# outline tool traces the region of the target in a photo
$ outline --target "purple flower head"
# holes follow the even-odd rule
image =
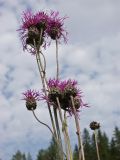
[[[61,108],[64,110],[69,111],[67,112],[71,115],[75,113],[74,112],[71,100],[71,95],[73,98],[75,107],[76,111],[76,112],[80,112],[80,109],[83,107],[88,107],[88,105],[84,103],[83,104],[82,96],[82,92],[77,88],[77,84],[78,84],[76,80],[72,80],[70,79],[68,80],[60,82],[62,83],[60,84],[63,96],[61,103]]]
[[[19,30],[20,31],[21,41],[22,39],[23,49],[26,50],[27,50],[33,54],[35,54],[35,47],[37,47],[39,45],[43,45],[44,48],[46,44],[45,39],[46,34],[45,30],[47,26],[48,21],[48,17],[46,13],[44,12],[38,12],[38,13],[34,15],[31,11],[25,11],[27,12],[23,12],[22,24]],[[41,30],[42,32],[41,43],[40,40]]]
[[[28,110],[32,110],[36,109],[37,103],[35,102],[40,100],[40,93],[34,90],[28,90],[22,94],[24,95],[23,100],[27,101],[26,102],[26,106]]]
[[[76,96],[79,94],[79,90],[77,88],[77,81],[69,79],[70,80],[64,81],[63,80],[64,90],[64,95],[67,99],[68,98],[71,96],[75,97]]]
[[[37,25],[36,25],[39,30],[41,30],[42,29],[44,33],[48,25],[49,17],[47,14],[48,13],[42,12],[38,12],[35,16],[38,22]]]
[[[82,95],[79,94],[79,95],[73,98],[74,104],[76,111],[76,113],[79,113],[81,108],[84,107],[88,107],[88,104],[84,103],[82,99]],[[76,114],[74,112],[74,111],[71,100],[69,103],[69,106],[68,111],[70,115]]]
[[[38,22],[38,20],[35,15],[34,16],[30,10],[29,10],[25,12],[23,12],[22,24],[23,23],[21,27],[22,30],[23,28],[23,31],[30,28],[30,27],[35,26]]]
[[[47,82],[48,88],[48,94],[47,98],[45,95],[42,99],[46,100],[47,102],[51,104],[55,107],[57,108],[58,105],[57,102],[56,98],[59,98],[60,106],[61,104],[61,109],[62,109],[68,112],[70,116],[74,114],[74,110],[72,105],[71,96],[72,96],[74,103],[74,104],[77,114],[79,113],[81,108],[84,107],[88,107],[88,104],[85,104],[83,101],[82,96],[82,92],[78,89],[77,84],[78,84],[76,80],[70,80],[72,79],[66,80],[61,81],[63,80],[52,79],[49,79],[48,84]]]
[[[51,11],[51,12],[48,25],[47,29],[47,33],[49,37],[50,35],[51,39],[56,40],[56,39],[59,40],[62,38],[64,39],[64,42],[67,42],[67,33],[65,29],[63,28],[64,22],[64,20],[68,17],[62,17],[64,18],[59,17],[59,12],[57,12]]]
[[[46,41],[48,37],[49,37],[54,40],[58,39],[60,43],[60,39],[63,38],[66,43],[67,41],[67,33],[63,27],[64,23],[64,21],[67,17],[60,18],[59,16],[59,12],[57,12],[51,11],[50,15],[47,14],[47,12],[40,11],[35,14],[34,14],[29,10],[30,11],[23,12],[22,23],[22,24],[18,30],[20,32],[20,36],[22,41],[23,46],[23,50],[26,50],[31,53],[34,54],[36,53],[36,47],[43,46],[45,49],[47,44],[51,44]]]
[[[56,103],[56,98],[58,97],[60,100],[62,96],[62,92],[60,86],[60,80],[54,79],[52,80],[51,78],[48,82],[48,84],[47,84],[49,88],[48,98],[50,102],[55,103]]]

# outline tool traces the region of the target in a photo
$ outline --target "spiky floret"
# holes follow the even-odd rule
[[[60,100],[62,97],[62,92],[60,86],[60,82],[61,84],[60,80],[56,79],[50,79],[47,84],[49,88],[48,98],[50,102],[56,103],[56,98],[58,97]]]
[[[27,101],[26,102],[26,106],[28,110],[35,110],[37,106],[37,101],[41,100],[40,99],[40,93],[38,91],[32,90],[27,90],[26,92],[22,93],[23,95],[23,100]]]
[[[48,25],[47,30],[46,30],[49,37],[50,35],[51,39],[56,40],[56,39],[59,40],[60,43],[61,38],[65,41],[63,42],[67,42],[67,34],[68,34],[66,30],[64,28],[64,20],[68,17],[61,17],[63,18],[59,17],[59,12],[57,11],[58,12],[52,11],[51,12]]]
[[[74,112],[71,100],[71,95],[73,98],[74,103],[76,111],[77,112],[81,111],[80,110],[80,108],[84,107],[88,107],[88,105],[84,103],[83,102],[82,97],[82,93],[77,87],[77,81],[69,79],[70,80],[65,80],[63,81],[55,79],[50,79],[47,84],[49,89],[48,92],[48,96],[43,98],[44,99],[46,99],[48,103],[49,103],[56,107],[58,105],[57,102],[56,98],[59,98],[60,104],[62,109],[66,111],[71,115],[75,113]]]
[[[27,12],[23,12],[22,23],[22,24],[19,30],[20,31],[20,35],[22,42],[24,51],[25,50],[27,50],[33,54],[35,54],[35,46],[37,47],[38,43],[40,45],[43,45],[45,48],[46,43],[44,39],[45,37],[46,32],[45,32],[48,22],[49,17],[48,17],[47,13],[43,12],[39,12],[35,14],[31,14],[33,13],[30,11],[25,11]],[[40,34],[41,36],[41,43],[40,40]],[[42,35],[41,33],[42,31]]]
[[[60,43],[62,37],[62,40],[63,38],[66,43],[67,41],[67,33],[65,29],[64,28],[64,19],[65,21],[66,17],[61,18],[60,16],[59,18],[59,12],[50,11],[52,12],[49,14],[46,12],[40,11],[35,14],[34,14],[30,11],[25,11],[27,12],[23,12],[22,23],[19,30],[18,31],[20,32],[20,36],[22,41],[24,51],[25,50],[29,50],[27,51],[35,55],[36,47],[42,46],[45,48],[46,48],[46,44],[50,44],[49,40],[48,39],[49,37],[54,40],[58,39]]]

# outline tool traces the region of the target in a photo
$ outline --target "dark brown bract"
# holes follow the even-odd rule
[[[95,121],[94,121],[90,123],[90,128],[93,130],[99,129],[100,127],[100,123],[99,123]]]

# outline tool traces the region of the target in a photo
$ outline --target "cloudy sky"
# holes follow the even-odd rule
[[[66,19],[65,26],[69,33],[69,40],[67,45],[63,44],[59,46],[59,52],[61,72],[61,78],[77,78],[80,87],[84,93],[84,100],[90,104],[91,108],[85,108],[81,111],[80,116],[81,130],[85,127],[89,130],[89,123],[94,120],[101,122],[101,129],[106,132],[110,137],[113,133],[113,128],[116,126],[120,127],[120,61],[120,8],[120,0],[102,0],[98,1],[94,0],[71,0],[67,1],[63,0],[13,0],[0,0],[0,159],[9,160],[11,157],[18,149],[24,152],[31,152],[35,158],[35,156],[40,148],[47,147],[51,138],[49,131],[47,129],[36,122],[31,112],[28,112],[25,107],[24,101],[21,101],[22,92],[28,89],[40,89],[39,73],[38,72],[35,57],[23,52],[21,42],[16,31],[18,29],[21,22],[21,13],[27,9],[32,9],[34,13],[39,10],[58,10],[62,16],[66,15],[70,18]],[[54,43],[44,52],[47,60],[47,67],[48,77],[54,77],[55,74]],[[50,124],[48,112],[46,106],[40,103],[36,113],[41,120]],[[73,145],[75,142],[74,125],[70,125],[70,133]],[[69,124],[72,124],[73,118],[68,118]]]

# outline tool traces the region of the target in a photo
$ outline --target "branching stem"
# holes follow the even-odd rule
[[[50,131],[53,137],[54,137],[54,134],[51,128],[50,127],[50,126],[43,122],[39,120],[34,111],[33,109],[32,112],[36,120],[41,124],[47,127]]]

